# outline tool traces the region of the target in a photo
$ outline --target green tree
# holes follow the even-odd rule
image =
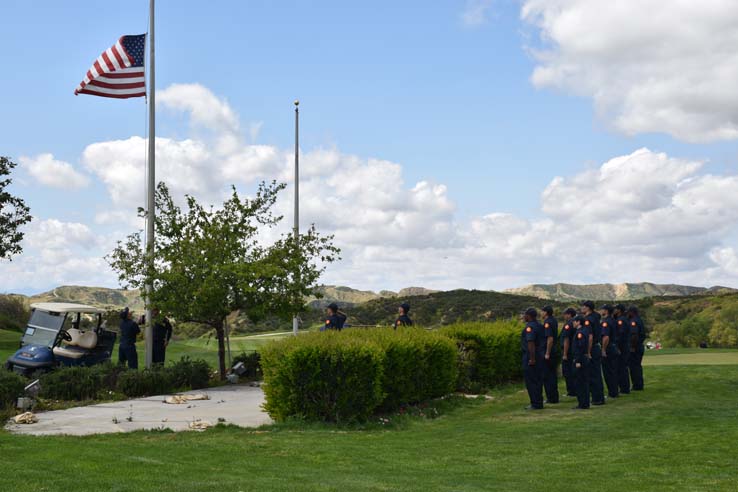
[[[734,347],[738,346],[738,306],[732,305],[721,310],[719,315],[710,328],[709,337],[710,344],[714,346],[725,347]]]
[[[148,303],[180,322],[195,322],[214,328],[219,344],[220,377],[225,378],[224,320],[232,311],[239,310],[253,320],[259,320],[269,314],[286,318],[306,310],[305,297],[314,293],[314,286],[328,263],[338,259],[339,250],[332,244],[332,236],[320,236],[313,225],[295,241],[292,235],[284,235],[270,244],[265,244],[262,233],[278,224],[283,217],[273,216],[272,209],[284,184],[261,183],[254,197],[250,199],[240,197],[234,187],[230,196],[219,209],[205,208],[190,196],[186,196],[186,211],[176,205],[167,187],[161,182],[156,189],[156,238],[153,262],[142,244],[141,231],[130,235],[107,258],[124,286],[142,288],[151,281],[154,288]]]
[[[5,259],[10,260],[12,256],[22,251],[21,242],[25,234],[20,230],[22,226],[31,221],[30,209],[21,198],[16,197],[10,194],[6,189],[12,182],[9,177],[11,170],[18,165],[6,157],[0,156],[0,260]]]

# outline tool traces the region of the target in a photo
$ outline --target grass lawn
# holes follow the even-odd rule
[[[296,490],[335,491],[363,490],[458,491],[516,490],[575,491],[735,491],[738,480],[738,365],[656,365],[645,369],[646,391],[634,393],[589,411],[571,411],[571,400],[535,413],[525,412],[526,396],[520,385],[493,392],[495,399],[486,402],[472,401],[435,420],[411,419],[392,431],[373,425],[362,431],[321,425],[280,425],[257,430],[218,428],[202,433],[139,432],[134,434],[81,437],[20,437],[0,431],[0,490],[5,491],[197,491]],[[723,356],[706,352],[706,359]]]

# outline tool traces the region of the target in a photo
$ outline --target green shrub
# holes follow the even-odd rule
[[[208,387],[210,376],[210,368],[206,361],[201,359],[193,360],[186,355],[178,361],[164,369],[165,372],[171,373],[173,388],[198,389]]]
[[[261,356],[259,352],[253,351],[249,352],[243,352],[235,357],[233,359],[233,366],[240,362],[244,364],[245,372],[240,377],[247,379],[261,379],[262,377]]]
[[[173,392],[174,388],[174,378],[172,372],[160,366],[155,366],[150,369],[136,370],[129,370],[122,373],[118,379],[118,391],[128,397],[140,397],[165,394]]]
[[[18,397],[22,395],[25,385],[25,380],[20,375],[8,371],[0,370],[0,410],[7,408],[11,408],[15,406],[15,402]]]
[[[457,360],[458,368],[457,389],[461,391],[479,392],[498,384],[519,377],[521,369],[519,339],[522,325],[514,321],[498,321],[490,323],[461,323],[444,327],[438,331],[456,341],[458,352]]]
[[[377,344],[368,343],[339,332],[310,333],[309,334],[272,343],[262,351],[262,364],[264,372],[265,409],[276,420],[281,421],[291,417],[298,417],[313,421],[325,421],[346,422],[366,420],[382,401],[383,351]]]
[[[98,368],[78,366],[76,367],[62,367],[44,374],[40,378],[40,384],[41,386],[40,395],[44,398],[60,400],[75,400],[79,401],[92,399],[96,398],[100,390],[103,389],[103,382],[102,371],[94,369]]]

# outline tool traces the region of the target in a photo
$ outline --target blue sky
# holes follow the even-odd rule
[[[443,196],[454,205],[451,213],[441,205],[439,235],[459,234],[459,241],[407,242],[401,251],[375,251],[386,244],[354,240],[335,221],[325,221],[324,230],[341,233],[349,259],[329,271],[326,280],[367,288],[397,288],[416,283],[441,288],[460,286],[500,288],[536,281],[650,280],[620,273],[632,251],[604,249],[599,253],[619,266],[599,274],[568,268],[566,274],[527,262],[512,269],[495,267],[507,257],[468,249],[476,236],[471,223],[489,214],[507,214],[528,224],[522,229],[539,230],[539,242],[572,226],[547,207],[542,193],[557,175],[569,180],[644,147],[682,161],[706,161],[699,171],[682,179],[713,175],[729,178],[738,172],[735,138],[727,129],[716,139],[710,132],[732,126],[732,113],[713,116],[706,101],[697,112],[709,122],[685,129],[642,117],[659,112],[649,105],[664,96],[664,110],[682,110],[690,87],[660,93],[632,110],[646,76],[633,71],[629,64],[618,72],[617,34],[600,39],[593,57],[570,40],[587,38],[587,25],[574,26],[571,38],[556,27],[565,10],[600,16],[578,1],[554,0],[558,11],[535,1],[340,2],[328,1],[231,1],[207,2],[160,0],[157,6],[157,90],[177,84],[198,84],[237,114],[242,144],[265,146],[287,152],[292,144],[292,100],[301,99],[301,148],[306,152],[322,149],[360,158],[388,160],[401,167],[402,194],[419,182],[445,186]],[[5,40],[0,49],[5,76],[0,81],[3,117],[0,121],[0,152],[16,159],[50,153],[90,179],[89,184],[72,190],[38,184],[24,164],[18,170],[14,191],[28,201],[38,221],[51,220],[88,227],[90,236],[116,235],[127,229],[102,223],[96,215],[110,209],[122,210],[105,179],[81,157],[89,144],[145,136],[146,109],[143,100],[111,100],[72,94],[94,59],[121,35],[146,32],[148,1],[134,0],[121,10],[100,2],[4,1],[0,7]],[[639,264],[655,281],[732,282],[735,229],[731,227],[700,249],[645,255]],[[17,279],[0,282],[0,290],[34,291],[66,280],[84,282],[85,276],[60,273],[44,282],[35,280],[41,272],[23,264],[44,253],[38,239],[13,266],[0,264],[0,274],[13,272]],[[174,102],[158,111],[158,136],[179,140],[209,138],[220,129],[204,128],[188,114],[186,102]],[[439,258],[452,255],[462,262],[438,273],[420,262],[399,275],[393,260],[427,255],[430,247]],[[578,71],[568,78],[539,80],[532,77],[537,67],[568,67],[574,64]],[[64,247],[64,259],[100,256],[105,243],[83,252]],[[547,264],[566,262],[566,255],[542,251],[532,255]],[[676,49],[648,62],[656,68],[681,57]],[[624,90],[602,96],[601,77]],[[645,34],[665,27],[652,20],[640,27]],[[492,248],[516,258],[515,243]],[[89,282],[114,283],[111,276],[94,274]],[[667,241],[676,231],[656,232],[654,240]],[[668,82],[675,77],[665,69],[654,74]],[[653,185],[678,190],[682,181]],[[705,33],[714,32],[711,17],[704,19]],[[506,228],[490,234],[526,235]],[[391,220],[385,226],[402,228],[403,220]],[[411,227],[397,234],[423,236]],[[378,270],[388,273],[374,277],[365,273]],[[657,246],[644,242],[641,253]],[[602,8],[602,23],[612,13]],[[625,2],[636,11],[639,2]],[[485,277],[472,272],[489,269]],[[243,180],[271,177],[268,173]],[[549,50],[545,60],[537,50]]]

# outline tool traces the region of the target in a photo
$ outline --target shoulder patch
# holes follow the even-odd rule
[[[578,340],[579,339],[583,338],[583,334],[582,333],[578,333],[577,336]]]
[[[589,326],[590,325],[590,321],[589,320],[585,320],[585,326]]]
[[[564,326],[564,329],[568,331],[570,328],[570,327],[568,324]]]
[[[602,325],[603,327],[607,327],[608,325],[608,323],[607,322],[603,322]]]
[[[396,326],[397,325],[399,326],[401,323],[402,322],[398,319],[396,322]]]
[[[545,328],[549,328],[550,327],[549,323],[545,323],[544,326]]]
[[[325,323],[326,324],[330,324],[330,320],[326,320]]]
[[[631,322],[631,326],[635,327],[636,326],[636,322],[632,321],[634,322]]]
[[[623,323],[622,320],[619,320],[618,323],[620,325],[624,324]]]
[[[531,331],[532,333],[532,329],[529,325],[527,328],[526,326],[526,332],[530,333]]]

